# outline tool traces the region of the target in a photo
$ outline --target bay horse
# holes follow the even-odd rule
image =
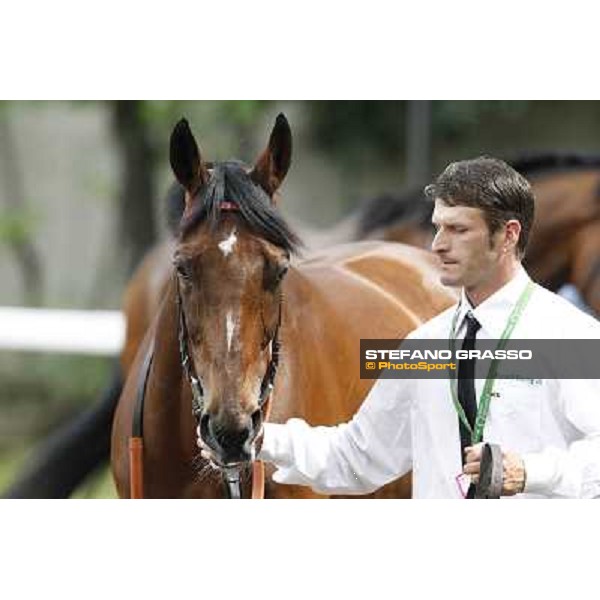
[[[570,284],[575,287],[586,304],[600,317],[600,157],[562,153],[529,154],[507,162],[531,182],[535,200],[535,217],[524,261],[524,265],[534,280],[553,291],[558,291],[563,285]],[[432,207],[420,188],[398,195],[383,195],[365,202],[352,217],[352,225],[345,223],[343,231],[351,231],[352,239],[376,239],[413,244],[428,249],[434,236],[431,221]]]
[[[147,372],[143,417],[145,497],[220,498],[225,494],[218,470],[233,464],[248,466],[254,457],[253,445],[264,417],[260,398],[277,346],[280,364],[274,381],[271,420],[281,423],[291,417],[302,417],[312,424],[335,425],[352,417],[374,382],[359,379],[359,339],[371,337],[401,337],[455,302],[456,294],[440,285],[434,256],[406,245],[369,242],[339,246],[300,261],[293,261],[301,242],[277,211],[277,192],[291,164],[291,132],[286,118],[279,114],[265,150],[251,169],[236,161],[210,164],[204,162],[186,120],[179,121],[171,136],[170,159],[175,176],[185,190],[185,206],[173,252],[173,266],[163,286],[164,296],[132,364],[115,414],[112,439],[112,470],[120,497],[130,496],[128,441],[131,434],[143,363],[153,357]],[[267,478],[266,497],[313,497],[317,495],[306,487],[278,485]],[[410,479],[405,477],[372,494],[376,497],[410,497]],[[219,464],[209,465],[198,453],[197,434],[215,451]],[[202,393],[194,417],[191,372]],[[249,495],[247,477],[242,484],[243,496]],[[181,364],[184,346],[190,367]]]

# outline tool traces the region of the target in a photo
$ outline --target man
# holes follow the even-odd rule
[[[523,497],[591,497],[600,495],[600,380],[547,379],[543,380],[496,379],[485,397],[485,381],[459,372],[474,366],[467,361],[459,365],[458,403],[447,379],[379,379],[351,422],[334,427],[310,427],[302,420],[292,419],[286,424],[265,424],[260,458],[278,466],[273,478],[279,483],[308,485],[323,493],[368,493],[409,471],[413,470],[413,498],[459,498],[472,496],[470,482],[477,482],[483,444],[477,442],[475,415],[488,403],[487,414],[479,439],[499,444],[503,452],[503,495]],[[412,332],[411,339],[456,339],[455,345],[473,349],[477,340],[509,338],[528,339],[559,339],[600,338],[600,324],[559,297],[532,283],[521,264],[533,219],[534,203],[529,183],[502,160],[482,157],[451,164],[425,192],[436,203],[432,219],[437,232],[432,247],[441,262],[441,280],[445,285],[462,287],[461,302]]]

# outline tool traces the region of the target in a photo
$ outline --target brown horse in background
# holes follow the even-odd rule
[[[185,209],[162,304],[132,365],[117,409],[113,430],[112,463],[119,496],[129,496],[128,441],[130,436],[140,368],[150,344],[154,345],[154,359],[147,378],[144,417],[144,476],[146,497],[223,497],[222,483],[214,470],[200,456],[196,444],[196,430],[219,458],[217,466],[249,464],[253,457],[253,444],[263,417],[258,399],[276,339],[282,346],[281,359],[272,400],[272,421],[282,422],[293,416],[305,418],[309,423],[331,425],[350,419],[374,382],[359,379],[359,339],[371,337],[401,337],[454,302],[456,295],[439,285],[433,256],[416,248],[377,242],[341,246],[292,265],[290,259],[299,242],[277,211],[273,197],[291,164],[291,133],[285,117],[279,115],[268,146],[252,170],[237,162],[217,163],[210,168],[204,163],[186,122],[179,122],[171,138],[171,165],[186,194]],[[179,332],[186,331],[191,364],[203,391],[202,411],[197,422],[192,414],[192,395],[186,371],[181,364]],[[316,495],[304,487],[278,485],[269,480],[265,494],[269,497],[311,497]],[[374,494],[379,497],[410,497],[409,479],[405,477]]]
[[[573,284],[587,305],[600,317],[600,158],[573,154],[534,155],[508,162],[531,182],[535,198],[535,217],[524,262],[526,268],[534,280],[555,292],[566,284]],[[413,244],[428,249],[434,236],[431,221],[432,206],[420,189],[398,196],[387,195],[378,197],[363,204],[353,217],[353,224],[346,223],[344,227],[356,239],[379,239]]]

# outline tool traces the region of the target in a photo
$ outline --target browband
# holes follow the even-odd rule
[[[226,211],[235,212],[239,211],[239,208],[237,204],[233,202],[229,201],[222,201],[220,204],[220,210],[222,211]]]

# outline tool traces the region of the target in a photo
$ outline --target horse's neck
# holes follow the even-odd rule
[[[373,382],[360,378],[359,348],[361,339],[386,338],[402,338],[421,323],[430,319],[455,302],[455,295],[438,283],[437,268],[430,253],[408,246],[375,242],[363,242],[358,244],[348,244],[319,253],[290,269],[284,285],[284,309],[282,323],[282,350],[272,420],[284,420],[290,416],[308,417],[312,423],[332,424],[349,419],[365,397]]]
[[[192,413],[191,392],[188,384],[184,377],[179,353],[178,336],[178,315],[174,282],[171,280],[153,326],[154,353],[152,367],[147,381],[144,411],[144,484],[147,497],[165,497],[214,496],[213,490],[195,491],[195,470],[190,468],[197,456],[195,429],[196,423]]]
[[[291,417],[301,417],[320,424],[335,424],[350,417],[357,404],[348,400],[348,392],[353,395],[345,381],[355,375],[341,372],[337,365],[339,357],[351,354],[355,340],[352,327],[339,327],[343,317],[331,300],[330,293],[325,293],[303,269],[292,268],[289,273],[284,292],[284,306],[281,331],[281,357],[272,406],[272,421],[283,422]]]
[[[195,426],[192,414],[191,394],[183,373],[179,351],[178,334],[178,315],[174,282],[170,282],[155,323],[153,364],[147,386],[147,396],[145,410],[146,421],[151,423],[151,427],[146,426],[145,430],[148,435],[158,438],[160,442],[169,444],[181,437],[180,430],[184,429],[192,434]]]

